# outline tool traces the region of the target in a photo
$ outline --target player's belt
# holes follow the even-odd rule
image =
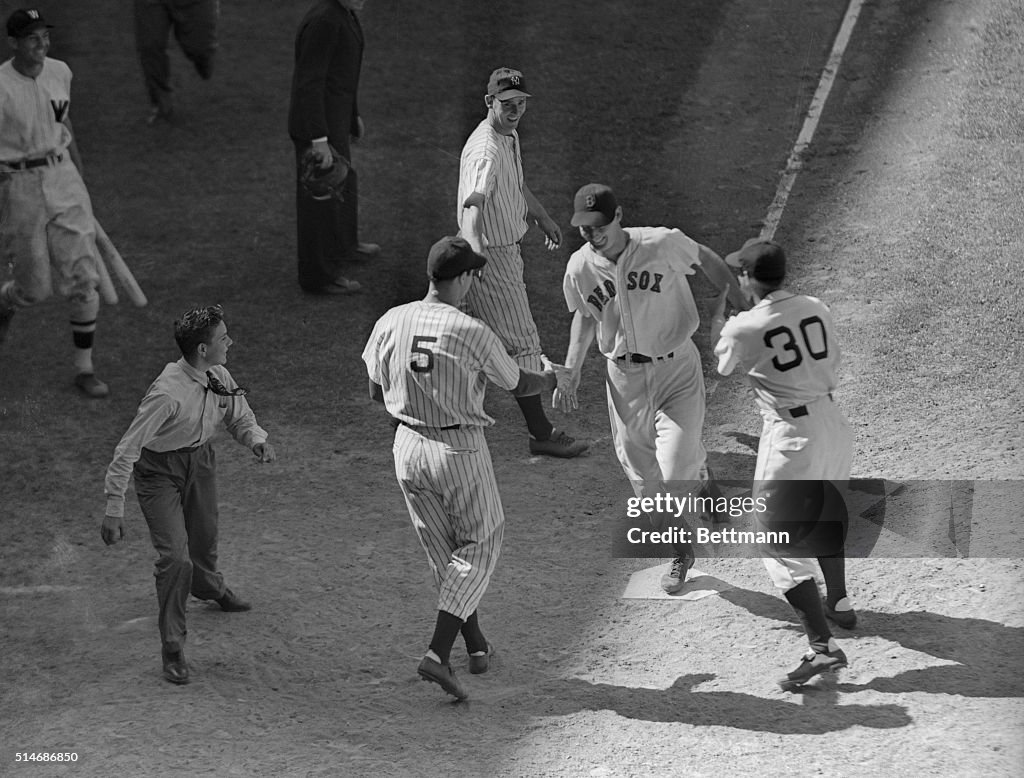
[[[670,352],[661,356],[651,357],[643,354],[633,353],[624,354],[616,357],[617,361],[624,361],[641,364],[667,360],[674,357],[674,352]]]
[[[444,426],[439,426],[417,425],[411,424],[402,420],[398,420],[398,424],[408,427],[414,430],[439,430],[443,431],[452,430],[457,430],[461,428],[461,424],[457,424]]]
[[[787,416],[793,418],[800,418],[808,415],[809,411],[807,405],[802,405],[787,409],[779,409],[780,415]],[[831,401],[833,399],[832,394],[828,392],[827,397]]]
[[[0,162],[0,164],[14,170],[26,170],[53,164],[60,163],[63,159],[63,153],[58,154],[53,154],[42,157],[13,162]]]

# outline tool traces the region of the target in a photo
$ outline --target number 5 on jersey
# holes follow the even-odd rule
[[[422,345],[425,343],[429,344],[436,342],[439,338],[432,336],[427,336],[417,335],[413,337],[413,342],[411,350],[413,353],[410,363],[410,368],[413,372],[420,373],[425,373],[429,372],[433,369],[434,361],[434,353],[428,346]]]

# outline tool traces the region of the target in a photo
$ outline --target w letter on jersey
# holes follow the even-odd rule
[[[53,109],[56,122],[63,122],[64,119],[68,111],[69,105],[69,100],[59,100],[61,101],[50,100]]]

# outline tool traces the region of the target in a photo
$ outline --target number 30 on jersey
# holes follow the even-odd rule
[[[825,359],[828,355],[828,340],[825,325],[819,316],[815,315],[803,319],[798,323],[803,347],[802,350],[792,330],[786,326],[775,327],[765,332],[764,337],[765,346],[775,352],[771,363],[780,373],[795,368],[804,361],[804,351],[815,360]]]

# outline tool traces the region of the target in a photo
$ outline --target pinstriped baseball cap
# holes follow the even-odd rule
[[[728,254],[725,258],[726,263],[731,266],[745,271],[750,277],[760,281],[771,282],[781,281],[785,277],[786,269],[786,260],[784,251],[778,244],[754,238],[748,240],[740,250]]]
[[[52,28],[53,26],[46,23],[39,11],[34,9],[17,9],[8,18],[6,23],[7,29],[7,35],[17,39],[25,36],[39,28]]]
[[[427,268],[427,275],[432,281],[453,279],[470,270],[484,267],[487,262],[486,258],[474,252],[467,240],[457,236],[447,236],[440,239],[432,246],[428,255]]]
[[[502,66],[491,73],[488,84],[487,95],[496,97],[499,101],[514,97],[532,97],[527,92],[523,75],[520,71]]]

